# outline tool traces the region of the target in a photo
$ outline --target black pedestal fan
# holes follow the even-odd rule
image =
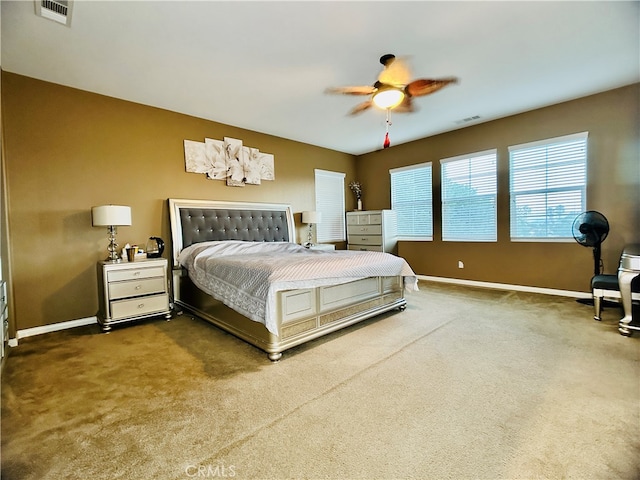
[[[587,211],[578,215],[574,221],[572,228],[573,235],[576,242],[583,246],[593,248],[594,276],[602,273],[603,269],[601,259],[601,245],[607,236],[609,231],[609,224],[605,216],[599,212],[595,211]],[[593,305],[593,298],[586,299],[578,299],[578,303]],[[602,306],[614,306],[611,302],[603,301]]]
[[[580,245],[593,248],[594,270],[594,275],[598,275],[602,272],[601,257],[601,245],[608,235],[609,229],[609,224],[605,216],[599,212],[591,210],[582,213],[577,216],[573,223],[572,230],[574,238]]]

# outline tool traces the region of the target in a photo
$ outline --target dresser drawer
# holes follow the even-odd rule
[[[382,235],[382,226],[378,224],[379,225],[352,225],[348,226],[348,234],[351,235]]]
[[[382,245],[382,237],[379,235],[348,235],[348,244],[367,245]]]
[[[370,214],[367,224],[378,225],[382,224],[382,216],[379,212],[375,214]]]
[[[168,294],[162,294],[160,295],[155,295],[111,302],[111,319],[116,320],[122,318],[141,316],[159,312],[169,311]]]
[[[379,213],[365,213],[361,214],[353,214],[347,215],[347,225],[366,225],[375,224],[379,225],[382,224],[382,215]]]
[[[164,277],[157,277],[153,278],[147,278],[139,280],[134,280],[122,282],[110,282],[108,286],[110,299],[117,299],[157,293],[162,293],[166,292],[165,280]]]
[[[165,273],[165,269],[160,266],[156,267],[147,267],[119,269],[111,270],[107,272],[107,281],[110,282],[128,280],[132,280],[155,277],[164,277]]]
[[[359,223],[359,217],[362,215],[355,215],[347,214],[347,225],[349,226],[354,225],[358,225]]]
[[[373,251],[382,252],[383,250],[382,246],[378,245],[357,245],[349,244],[348,246],[348,250],[365,251]]]

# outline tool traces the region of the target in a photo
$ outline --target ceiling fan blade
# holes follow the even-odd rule
[[[433,79],[420,79],[410,82],[405,88],[406,93],[412,96],[424,96],[433,93],[450,84],[458,83],[458,79],[455,77],[447,77],[449,78]]]
[[[397,86],[401,87],[409,83],[412,77],[411,70],[407,62],[402,58],[393,57],[387,60],[382,71],[378,77],[378,81],[383,84]]]
[[[401,104],[392,109],[394,113],[411,113],[416,111],[417,110],[412,101],[411,97],[407,96],[406,95]]]
[[[326,89],[324,93],[333,94],[361,95],[368,95],[373,94],[377,89],[373,86],[347,86],[343,87],[331,87]]]
[[[368,109],[372,106],[373,102],[369,100],[356,105],[349,113],[349,115],[355,115],[362,112],[363,111]]]

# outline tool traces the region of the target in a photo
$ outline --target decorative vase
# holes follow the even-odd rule
[[[360,211],[362,210],[362,201],[359,197],[357,200],[357,210]]]

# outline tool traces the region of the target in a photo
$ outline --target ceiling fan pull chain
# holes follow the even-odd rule
[[[385,138],[383,144],[383,148],[387,148],[390,146],[389,131],[389,126],[391,125],[390,118],[390,109],[387,109],[386,120],[386,131]]]

